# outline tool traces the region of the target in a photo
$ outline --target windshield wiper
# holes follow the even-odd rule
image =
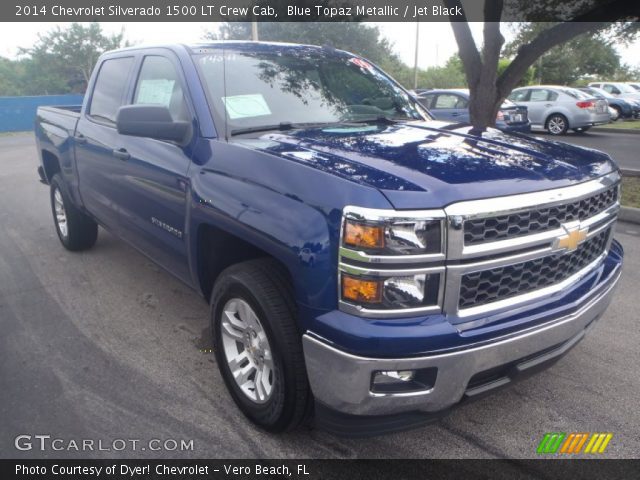
[[[397,118],[381,115],[376,117],[370,117],[362,119],[350,119],[345,121],[345,123],[369,123],[390,124],[394,124],[401,123],[404,121],[409,121],[413,119],[407,117]]]
[[[270,131],[275,130],[280,131],[284,131],[299,128],[307,128],[323,126],[333,124],[329,122],[318,122],[298,123],[294,123],[285,121],[278,124],[269,125],[265,125],[235,129],[231,130],[230,135],[232,136],[244,134]]]

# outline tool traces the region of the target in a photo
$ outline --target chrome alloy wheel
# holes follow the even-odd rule
[[[59,189],[54,190],[54,207],[56,219],[57,226],[62,237],[67,238],[68,234],[67,214],[65,209],[63,200],[62,195]]]
[[[549,131],[553,134],[559,134],[565,131],[566,127],[565,122],[563,118],[558,116],[554,116],[549,120],[548,127]]]
[[[259,404],[267,402],[271,396],[274,388],[275,377],[274,364],[270,345],[265,331],[257,315],[247,302],[239,298],[232,298],[225,305],[222,311],[221,330],[225,357],[231,373],[242,392],[252,401]]]

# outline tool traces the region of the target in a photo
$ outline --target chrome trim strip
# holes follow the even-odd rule
[[[502,215],[524,211],[537,206],[551,206],[563,204],[589,197],[609,188],[621,180],[620,174],[616,171],[590,181],[571,186],[537,192],[498,197],[454,203],[445,208],[446,216],[463,216],[469,218],[473,218]]]
[[[613,172],[597,179],[577,185],[538,192],[460,202],[450,205],[444,209],[448,217],[447,248],[447,260],[456,260],[532,246],[541,243],[550,238],[551,231],[492,242],[487,242],[480,245],[464,246],[464,222],[469,219],[492,217],[523,212],[535,207],[547,207],[569,203],[594,195],[609,188],[619,182],[621,178],[619,172]],[[618,201],[604,211],[605,215],[615,215],[619,207],[619,194]],[[599,217],[599,214],[589,218]]]
[[[406,269],[376,269],[365,267],[361,267],[343,263],[339,263],[339,271],[355,275],[382,277],[387,277],[408,276],[429,273],[444,273],[445,269],[445,266],[422,268]]]

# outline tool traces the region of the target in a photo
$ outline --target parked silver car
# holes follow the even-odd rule
[[[516,104],[523,105],[528,108],[529,118],[533,129],[543,129],[554,135],[563,135],[570,129],[578,132],[584,132],[592,126],[609,123],[611,119],[606,100],[595,98],[575,89],[562,86],[551,86],[542,85],[518,88],[512,91],[508,98]]]
[[[590,87],[600,88],[611,94],[615,96],[627,100],[640,101],[640,92],[633,87],[625,83],[621,82],[592,82],[587,85]]]

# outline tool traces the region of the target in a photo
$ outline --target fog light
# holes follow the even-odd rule
[[[406,370],[402,371],[385,371],[377,372],[374,378],[374,384],[388,383],[407,382],[413,380],[415,372],[411,370]]]
[[[437,368],[433,367],[414,370],[401,370],[381,371],[373,372],[371,383],[371,392],[379,394],[398,394],[414,392],[420,392],[430,390],[434,386],[437,375]]]

